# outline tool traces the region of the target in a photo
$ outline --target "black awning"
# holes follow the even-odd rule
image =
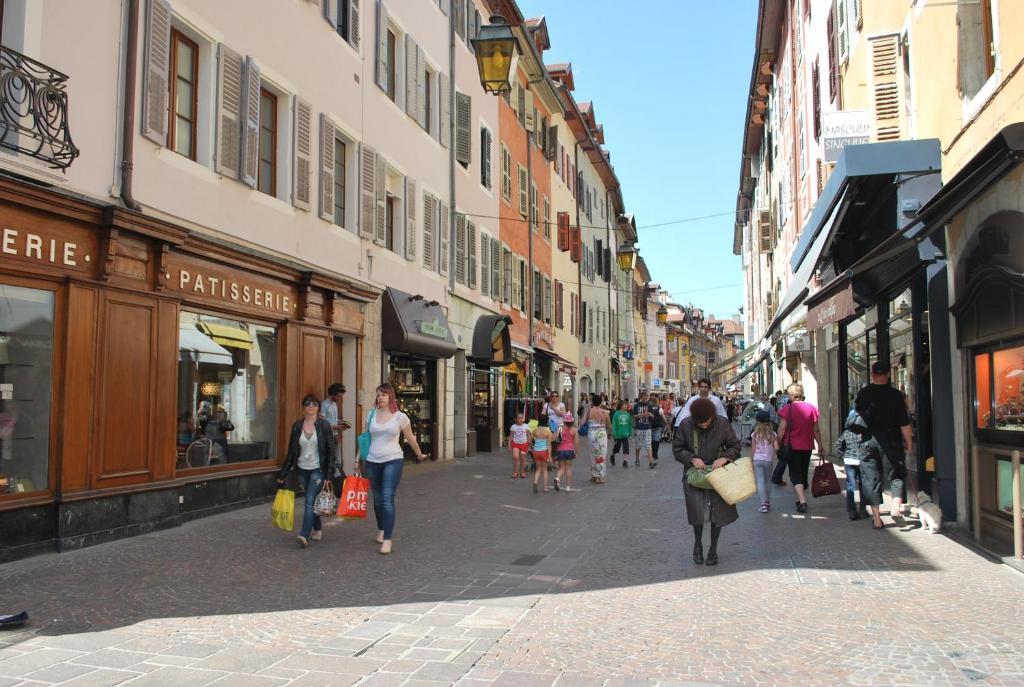
[[[405,353],[430,358],[448,358],[454,355],[457,349],[444,311],[436,301],[427,301],[422,295],[413,295],[388,287],[384,296],[382,311],[382,347],[387,351]]]
[[[472,348],[467,359],[477,367],[502,367],[512,362],[512,349],[509,329],[512,323],[511,317],[504,315],[486,315],[478,318],[474,328]]]

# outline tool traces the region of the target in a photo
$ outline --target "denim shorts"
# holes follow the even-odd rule
[[[556,456],[557,460],[562,461],[570,461],[575,459],[576,457],[575,451],[571,450],[560,450],[556,452]]]

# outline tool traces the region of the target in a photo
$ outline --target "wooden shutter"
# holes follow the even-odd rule
[[[524,125],[527,131],[534,131],[536,125],[535,121],[536,111],[534,105],[534,93],[528,88],[525,90],[524,103],[525,108],[524,113]]]
[[[510,94],[509,103],[513,110],[517,119],[521,119],[521,114],[525,108],[524,101],[524,96],[521,85],[513,77],[512,88],[512,93]]]
[[[292,202],[295,207],[306,211],[310,210],[311,198],[311,189],[310,182],[312,162],[312,109],[309,103],[296,96],[293,103],[293,185]],[[333,168],[331,178],[333,192]],[[332,147],[332,167],[333,165],[333,144]]]
[[[260,69],[253,58],[247,57],[245,64],[245,69],[243,77],[242,101],[243,105],[242,156],[241,180],[251,187],[256,188],[259,158],[260,117]]]
[[[479,267],[478,260],[478,242],[476,225],[472,222],[467,220],[466,224],[467,254],[468,263],[467,267],[468,277],[468,286],[473,289],[477,288]]]
[[[554,285],[554,325],[559,328],[562,328],[562,305],[561,298],[563,289],[562,282],[555,280]]]
[[[481,16],[479,11],[474,8],[471,15],[472,21],[471,29],[469,32],[467,43],[471,52],[475,53],[475,49],[470,39],[476,38],[478,36],[481,25]]]
[[[491,276],[491,296],[496,302],[502,298],[503,290],[501,283],[502,270],[501,265],[502,250],[500,242],[497,238],[491,237],[491,244],[490,266]]]
[[[348,41],[352,47],[358,51],[360,43],[360,0],[349,0],[349,32]]]
[[[432,271],[436,270],[435,242],[436,220],[435,199],[430,193],[423,193],[423,259],[422,264],[423,268]]]
[[[528,177],[527,170],[521,166],[518,166],[519,182],[519,212],[522,217],[527,217],[528,209]]]
[[[323,0],[322,7],[322,13],[325,20],[331,27],[333,31],[337,32],[340,24],[339,20],[338,7],[339,3],[338,0]]]
[[[240,173],[241,131],[242,56],[221,43],[218,54],[217,140],[215,162],[215,171],[231,178],[238,178]]]
[[[467,0],[453,0],[455,31],[461,38],[465,39],[466,22],[467,4]]]
[[[900,140],[902,134],[902,117],[903,113],[902,92],[900,81],[900,53],[898,34],[870,37],[872,68],[872,91],[873,123],[875,131],[875,140],[880,141]]]
[[[426,58],[422,47],[417,46],[417,93],[416,98],[417,102],[416,119],[420,126],[429,133],[430,129],[429,123],[426,119],[427,110],[426,95]]]
[[[553,302],[552,289],[552,283],[550,279],[545,278],[543,281],[543,316],[545,323],[551,324],[552,320],[552,306]]]
[[[451,119],[450,84],[447,74],[438,74],[438,81],[439,119],[439,141],[442,146],[446,148],[450,146],[451,138]]]
[[[570,217],[568,212],[561,211],[556,214],[557,228],[557,246],[560,251],[565,252],[570,249],[569,230]]]
[[[612,255],[610,247],[604,247],[604,281],[611,281],[611,275]]]
[[[830,102],[835,102],[838,89],[838,62],[836,54],[837,49],[835,31],[835,8],[833,6],[828,15],[826,28],[827,36],[827,41],[829,76],[829,94]]]
[[[444,201],[437,203],[438,209],[437,235],[438,239],[437,243],[438,247],[438,270],[441,275],[447,275],[449,271],[449,258],[450,212],[446,203]]]
[[[511,274],[511,304],[513,308],[523,310],[522,305],[522,298],[521,261],[518,256],[513,256]]]
[[[464,214],[457,212],[455,216],[455,262],[454,269],[456,282],[465,285],[467,281],[466,271],[467,259],[466,232],[466,218]]]
[[[481,233],[480,238],[480,263],[481,267],[480,274],[480,289],[482,294],[489,296],[491,289],[490,266],[490,258],[491,254],[490,239],[488,235]]]
[[[472,125],[471,96],[460,92],[456,92],[456,138],[455,145],[457,161],[466,166],[471,163],[471,131]]]
[[[813,134],[816,142],[820,140],[822,119],[821,114],[820,79],[819,61],[816,58],[812,67],[812,82],[811,86],[812,90],[813,124]]]
[[[321,219],[330,222],[334,222],[334,186],[335,182],[334,175],[335,162],[334,151],[335,127],[333,123],[325,113],[321,113],[319,133],[320,141],[320,187],[319,212]]]
[[[386,203],[387,199],[387,184],[386,167],[383,155],[377,154],[376,158],[375,181],[376,201],[375,206],[376,212],[374,241],[379,245],[385,245],[387,229],[386,222],[387,207]]]
[[[360,170],[360,221],[359,232],[362,237],[370,239],[375,237],[376,211],[376,183],[377,155],[374,148],[364,143],[360,148],[361,157]]]
[[[416,190],[416,184],[414,180],[407,176],[405,179],[405,198],[404,198],[406,210],[405,223],[405,256],[407,260],[412,261],[416,258],[416,247],[418,236],[416,221],[417,216],[416,209],[417,205]]]
[[[418,47],[412,36],[408,32],[405,36],[405,112],[415,120],[419,121],[419,85],[420,79],[417,59],[418,55]]]
[[[571,227],[570,232],[570,254],[571,260],[575,263],[580,263],[582,254],[581,236],[579,227]]]
[[[383,0],[377,0],[377,10],[376,33],[377,50],[375,76],[376,84],[386,93],[388,89],[387,52],[388,12]]]
[[[555,162],[558,158],[558,142],[557,138],[558,130],[557,124],[552,126],[548,127],[546,136],[545,157],[549,162]]]
[[[149,0],[147,9],[144,60],[144,73],[145,79],[142,103],[142,134],[159,145],[166,146],[168,135],[168,103],[171,66],[170,62],[171,6],[168,0]]]
[[[506,200],[511,201],[511,157],[506,146],[502,143],[501,150],[501,189],[502,195]]]
[[[512,287],[513,259],[511,251],[507,244],[502,244],[501,260],[502,282],[502,301],[507,304],[512,304]]]

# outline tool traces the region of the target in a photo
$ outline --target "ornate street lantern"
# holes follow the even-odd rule
[[[663,326],[667,323],[668,315],[669,314],[667,308],[663,305],[656,311],[657,323]]]
[[[479,28],[478,37],[471,39],[474,47],[481,83],[485,91],[494,94],[500,94],[510,92],[512,88],[512,81],[515,77],[519,51],[518,42],[506,19],[500,15],[493,15],[490,19],[490,23]]]
[[[617,250],[616,255],[619,268],[624,271],[629,272],[633,270],[635,265],[637,254],[633,243],[628,241],[624,241]]]

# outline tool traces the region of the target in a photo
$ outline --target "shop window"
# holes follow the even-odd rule
[[[878,353],[878,345],[877,336],[874,329],[877,319],[877,312],[873,309],[860,317],[846,324],[847,350],[847,384],[849,407],[853,407],[853,401],[858,391],[870,383],[870,368],[877,359]]]
[[[958,83],[961,94],[967,100],[974,98],[983,88],[996,69],[996,47],[994,38],[993,8],[991,0],[976,0],[974,3],[957,3],[958,53]]]
[[[254,461],[277,461],[276,438],[278,399],[278,340],[274,327],[243,322],[182,311],[179,320],[179,353],[177,431],[177,469],[183,470]]]
[[[1024,344],[1017,344],[975,353],[974,393],[976,414],[976,427],[983,431],[1009,432],[1020,433],[1015,436],[1002,433],[1002,437],[1013,437],[1013,443],[1020,443],[1024,436]]]
[[[912,304],[912,291],[908,288],[889,302],[889,311],[890,318],[888,328],[892,385],[903,393],[907,401],[908,410],[912,419],[916,418],[916,387],[914,355]]]
[[[6,494],[23,494],[48,489],[49,465],[54,322],[54,296],[52,292],[5,285],[0,285],[0,375],[0,497]]]
[[[1012,467],[1012,463],[1009,456],[998,456],[996,481],[997,483],[997,510],[1002,515],[1012,518],[1013,512],[1013,491],[1012,480],[1013,474]],[[1021,483],[1022,495],[1024,495],[1024,465],[1020,467],[1021,473]]]
[[[405,413],[409,418],[412,430],[422,451],[432,456],[436,455],[435,451],[434,430],[436,425],[437,401],[437,366],[435,362],[411,356],[392,354],[388,356],[389,370],[389,383],[394,387],[399,410]],[[414,458],[411,448],[402,439],[403,449],[406,458]]]

